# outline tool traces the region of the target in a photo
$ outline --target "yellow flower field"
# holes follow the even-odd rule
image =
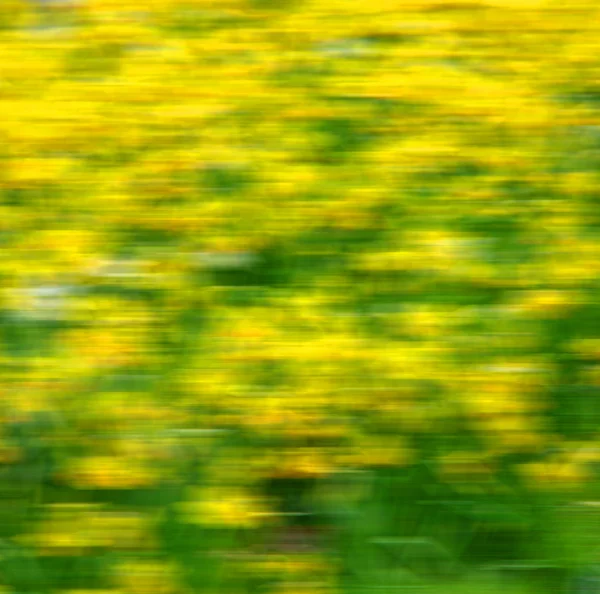
[[[589,0],[569,4],[553,0],[5,0],[0,3],[0,546],[0,587],[15,593],[189,593],[366,592],[374,588],[403,588],[457,577],[467,593],[471,573],[482,566],[516,563],[535,571],[552,566],[552,587],[596,558],[583,533],[591,523],[570,510],[573,502],[598,498],[600,354],[600,6]],[[524,572],[527,585],[544,589]]]

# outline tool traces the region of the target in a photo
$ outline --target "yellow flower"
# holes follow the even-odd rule
[[[89,535],[91,540],[97,545],[113,549],[126,549],[143,550],[156,548],[156,539],[150,529],[150,522],[140,514],[130,513],[121,514],[117,512],[104,511],[96,514],[90,514],[85,523],[86,531]]]
[[[550,462],[532,463],[521,465],[521,471],[534,488],[547,489],[552,490],[556,489],[575,488],[580,486],[592,477],[589,472],[582,464],[574,462],[548,461]]]
[[[52,182],[60,182],[66,175],[71,165],[71,161],[67,159],[49,158],[27,158],[22,160],[14,162],[10,170],[12,183],[16,186],[21,187],[28,187],[33,184]]]
[[[374,466],[404,466],[410,464],[413,460],[413,453],[410,448],[405,445],[402,440],[396,437],[374,436],[366,436],[359,439],[355,451],[348,459],[352,465],[369,467]]]
[[[571,291],[559,290],[539,290],[526,293],[523,300],[518,303],[517,307],[523,308],[528,312],[556,317],[577,306],[578,302],[577,294]]]
[[[24,542],[37,548],[43,555],[82,555],[91,547],[96,545],[93,535],[86,529],[86,514],[89,507],[84,505],[80,506],[51,506],[47,515],[37,527],[34,533],[22,535]]]
[[[216,526],[252,528],[260,525],[269,514],[263,502],[255,496],[241,492],[215,489],[200,490],[192,489],[190,493],[191,499],[180,504],[180,508],[189,522]]]
[[[115,582],[120,591],[129,594],[174,594],[182,589],[179,576],[179,570],[174,564],[162,561],[126,560],[117,565],[115,572]]]
[[[596,360],[600,360],[600,339],[590,338],[586,338],[582,339],[578,339],[571,342],[570,347],[571,351],[587,359]]]
[[[440,311],[439,313],[425,306],[421,306],[413,309],[404,315],[404,324],[411,334],[419,337],[432,338],[440,337],[444,334],[447,318]]]
[[[66,472],[64,477],[69,483],[74,484],[77,488],[88,489],[100,488],[119,489],[124,489],[145,487],[156,483],[158,477],[156,472],[138,462],[114,456],[92,456],[75,462]]]
[[[288,473],[293,476],[310,477],[320,477],[325,476],[330,473],[332,469],[323,452],[315,451],[309,451],[303,452],[301,451],[290,460],[289,465],[283,469],[283,474]]]

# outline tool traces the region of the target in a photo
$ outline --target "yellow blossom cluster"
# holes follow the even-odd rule
[[[93,556],[100,550],[124,554],[111,582],[95,585],[126,594],[186,592],[185,561],[162,561],[153,511],[131,510],[146,496],[192,531],[237,530],[247,538],[308,512],[286,511],[286,497],[269,489],[288,484],[302,501],[332,478],[354,473],[409,473],[420,464],[432,469],[438,483],[464,497],[480,488],[502,492],[502,469],[511,464],[527,489],[573,493],[595,481],[600,365],[600,199],[600,7],[590,0],[369,0],[0,0],[0,470],[5,483],[36,483],[30,494],[41,518],[12,532],[43,557]],[[272,592],[310,588],[289,575]],[[51,507],[66,498],[85,506],[76,510]],[[63,590],[83,593],[92,585],[75,582]]]

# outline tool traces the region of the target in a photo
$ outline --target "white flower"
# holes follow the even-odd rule
[[[363,41],[349,40],[336,40],[321,44],[316,47],[316,51],[322,55],[336,57],[348,57],[359,56],[367,54],[369,50],[369,46],[367,42]]]
[[[10,297],[14,304],[13,310],[18,316],[31,319],[44,320],[59,320],[64,319],[68,303],[68,298],[73,291],[73,287],[57,285],[58,286],[38,286],[15,289],[11,291]]]
[[[103,278],[138,278],[149,275],[143,272],[143,267],[144,263],[140,261],[127,259],[120,260],[103,260],[98,263],[95,268],[90,271],[91,275]]]
[[[248,252],[200,252],[193,255],[195,261],[210,268],[220,269],[245,268],[252,266],[256,262],[257,258],[255,254]]]
[[[524,366],[493,365],[484,367],[486,371],[501,373],[508,373],[512,374],[521,373],[538,373],[543,371],[543,369],[534,367]]]

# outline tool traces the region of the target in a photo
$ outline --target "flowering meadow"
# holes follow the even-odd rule
[[[576,575],[600,558],[600,3],[587,0],[0,0],[0,593],[12,594],[369,594],[373,592],[569,592]]]

